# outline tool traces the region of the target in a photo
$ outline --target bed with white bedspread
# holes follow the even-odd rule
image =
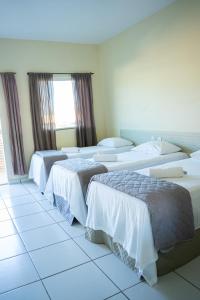
[[[157,273],[156,262],[158,259],[158,254],[154,244],[150,217],[147,205],[139,199],[119,191],[101,183],[93,181],[89,186],[87,198],[88,212],[86,226],[94,231],[94,233],[100,231],[111,237],[113,242],[121,245],[128,255],[130,257],[134,260],[136,269],[138,270],[139,275],[142,275],[151,286],[157,282]],[[171,162],[163,165],[159,168],[174,167],[172,166],[182,167],[188,174],[179,178],[168,178],[164,180],[177,184],[189,191],[191,198],[195,230],[200,229],[200,161],[192,158]],[[149,168],[136,171],[140,174],[149,175]]]
[[[87,208],[84,196],[82,190],[77,172],[74,172],[56,164],[52,167],[46,187],[46,192],[54,194],[57,198],[58,196],[61,201],[65,201],[68,210],[67,215],[73,215],[65,218],[71,223],[74,216],[82,225],[86,225],[87,212]],[[184,159],[188,157],[185,153],[179,152],[163,155],[159,155],[155,153],[147,153],[136,151],[131,151],[117,154],[117,161],[113,162],[102,162],[102,165],[104,165],[108,171],[120,170],[124,169],[128,170],[135,170],[156,165],[161,164],[172,161]]]
[[[96,146],[84,147],[80,148],[74,147],[70,147],[68,152],[66,147],[64,152],[60,151],[53,151],[55,156],[53,157],[56,159],[52,160],[52,163],[58,160],[60,155],[61,159],[80,158],[90,158],[95,154],[99,152],[102,153],[112,153],[112,154],[124,152],[132,149],[133,145],[118,147],[108,147],[99,145]],[[40,192],[44,192],[46,184],[48,179],[49,173],[46,169],[46,165],[43,157],[36,152],[32,156],[29,171],[29,179],[31,179],[36,183],[39,188]],[[45,152],[51,152],[51,150],[49,150]]]

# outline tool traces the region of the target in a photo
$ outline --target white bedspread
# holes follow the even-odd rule
[[[158,257],[157,253],[154,247],[152,232],[148,208],[144,202],[134,197],[128,195],[97,182],[92,182],[89,189],[87,198],[88,214],[86,224],[89,227],[95,230],[102,230],[112,237],[114,241],[120,243],[132,258],[134,258],[136,262],[136,267],[150,285],[157,283],[156,261]],[[195,227],[196,229],[200,227],[200,160],[195,160],[191,158],[169,163],[162,166],[163,167],[181,166],[188,174],[181,178],[168,178],[167,180],[178,184],[186,188],[191,193]],[[136,172],[147,175],[149,174],[149,169],[144,169]]]
[[[33,179],[34,181],[38,186],[41,192],[44,192],[43,188],[46,184],[48,179],[46,175],[45,166],[44,161],[42,157],[36,154],[33,154],[31,160],[29,171],[29,179]],[[133,148],[133,144],[132,146],[126,146],[117,148],[111,147],[98,146],[84,147],[80,148],[80,151],[77,153],[68,152],[64,152],[68,157],[69,158],[91,158],[94,154],[99,153],[120,153],[122,152],[131,150]]]
[[[80,151],[77,153],[69,153],[65,152],[68,156],[68,158],[91,158],[94,154],[101,153],[116,154],[124,152],[131,150],[134,146],[132,145],[130,146],[126,146],[120,147],[114,148],[116,147],[97,146],[84,147],[80,148],[79,147]]]
[[[118,154],[117,155],[117,162],[107,162],[103,163],[109,171],[113,171],[123,169],[127,169],[136,170],[161,164],[177,160],[181,160],[188,157],[185,153],[181,152],[171,153],[172,154],[163,155],[153,154],[136,151],[128,151],[130,152],[126,152]]]
[[[62,167],[63,166],[54,165],[51,170],[45,191],[48,193],[53,193],[61,197],[69,202],[70,206],[71,213],[75,216],[82,225],[85,225],[86,221],[87,213],[87,209],[84,197],[82,193],[81,187],[79,183],[78,175],[74,172],[68,170]],[[119,161],[115,162],[107,162],[103,163],[107,168],[110,171],[122,169],[130,169],[134,170],[148,166],[156,165],[164,163],[168,161],[180,159],[187,158],[186,154],[181,152],[172,154],[164,155],[156,155],[140,153],[133,151],[129,151],[117,155]]]

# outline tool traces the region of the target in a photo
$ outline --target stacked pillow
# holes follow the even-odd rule
[[[181,151],[181,148],[173,144],[166,141],[151,141],[144,143],[132,148],[133,151],[143,152],[142,153],[154,154],[163,155],[173,153],[180,151]],[[110,137],[112,138],[108,138],[101,140],[98,144],[98,146],[102,146],[114,148],[117,148],[134,145],[133,144],[130,140],[118,137]]]

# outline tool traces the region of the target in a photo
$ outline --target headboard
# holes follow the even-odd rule
[[[148,131],[143,130],[121,129],[120,132],[120,136],[124,138],[128,139],[134,142],[135,146],[136,145],[149,141],[154,137],[155,139],[159,137],[180,147],[184,152],[189,153],[194,152],[192,151],[200,150],[200,133],[186,132],[176,132],[160,131],[146,130]]]

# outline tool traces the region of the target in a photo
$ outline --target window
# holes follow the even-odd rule
[[[54,89],[54,107],[55,119],[56,129],[68,128],[76,126],[75,115],[74,99],[73,94],[72,82],[70,78],[58,77],[55,76],[54,79],[53,83]]]

